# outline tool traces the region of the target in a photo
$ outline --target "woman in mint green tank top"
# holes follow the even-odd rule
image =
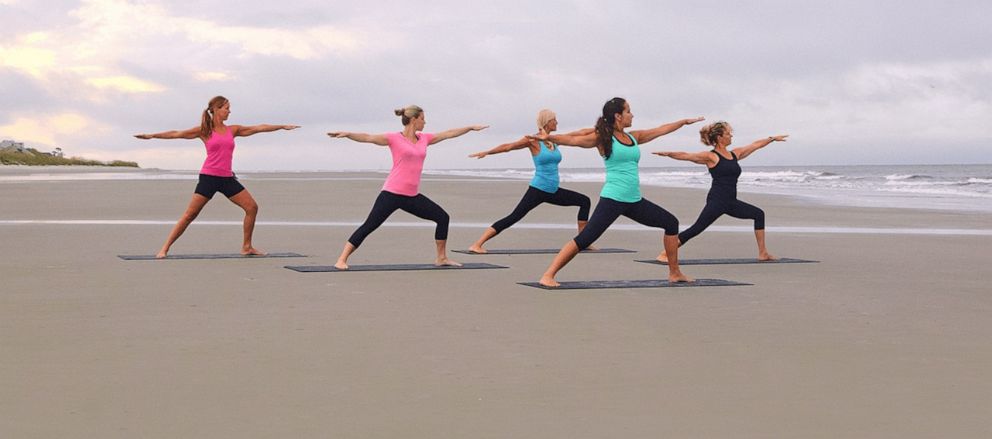
[[[639,145],[653,140],[687,125],[703,120],[703,118],[684,119],[645,130],[624,131],[631,126],[633,117],[628,103],[623,98],[613,98],[604,105],[593,132],[579,135],[537,135],[535,139],[548,140],[559,144],[598,149],[606,167],[606,181],[600,195],[600,199],[586,227],[572,240],[565,244],[539,281],[543,285],[551,287],[560,286],[554,277],[580,250],[588,247],[621,215],[647,226],[665,229],[663,241],[665,253],[668,257],[669,282],[691,282],[692,280],[681,272],[678,263],[678,219],[666,210],[642,197],[640,192],[638,166],[640,155]]]
[[[514,210],[507,216],[493,223],[468,250],[474,253],[488,253],[483,247],[486,242],[517,222],[538,205],[545,203],[561,206],[578,206],[577,225],[580,233],[588,222],[591,200],[583,194],[560,187],[558,165],[561,160],[561,154],[558,147],[552,142],[524,137],[518,141],[497,146],[489,150],[469,155],[480,159],[490,155],[526,148],[530,150],[535,166],[535,175],[523,197]],[[538,112],[537,123],[539,134],[549,134],[557,129],[557,120],[553,111],[545,109]],[[568,133],[568,135],[580,135],[592,132],[591,128]]]

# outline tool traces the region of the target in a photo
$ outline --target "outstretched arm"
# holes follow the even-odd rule
[[[276,125],[263,124],[259,125],[247,126],[235,125],[231,127],[234,129],[234,136],[246,137],[257,133],[270,132],[278,130],[292,130],[300,127],[296,125]]]
[[[189,129],[180,131],[178,130],[168,131],[151,134],[139,134],[133,136],[140,139],[194,139],[199,137],[200,133],[200,127],[195,127]]]
[[[488,125],[475,125],[471,126],[447,130],[436,134],[431,140],[429,144],[430,145],[452,138],[458,137],[471,131],[479,131],[488,128]]]
[[[731,151],[741,160],[747,157],[757,150],[766,146],[776,141],[786,141],[788,136],[789,135],[779,135],[775,136],[770,136],[764,139],[757,140],[746,146],[735,148]]]
[[[488,150],[468,155],[472,157],[480,159],[492,154],[496,154],[508,152],[514,150],[521,149],[530,146],[531,140],[526,137],[524,137],[519,140],[514,142],[502,144]]]
[[[659,137],[675,131],[684,126],[689,125],[704,120],[703,116],[695,118],[685,119],[661,125],[655,128],[644,130],[631,131],[630,135],[634,136],[638,144],[643,144],[651,141]]]
[[[707,165],[714,164],[715,161],[712,153],[708,151],[704,151],[695,153],[663,151],[658,151],[653,153],[653,154],[670,158],[682,161],[688,161],[699,164]]]
[[[360,133],[342,132],[329,132],[326,134],[332,138],[346,138],[357,142],[366,143],[370,143],[381,146],[388,146],[388,140],[385,134],[372,134]]]
[[[585,148],[592,148],[597,147],[597,140],[595,130],[585,134],[574,135],[568,134],[555,135],[541,134],[526,137],[534,140],[549,141],[559,145],[574,146]]]
[[[582,129],[573,131],[566,133],[562,133],[562,135],[574,136],[578,136],[587,135],[593,133],[595,133],[595,128],[584,128]]]

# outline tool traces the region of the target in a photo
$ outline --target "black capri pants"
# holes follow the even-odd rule
[[[437,204],[422,194],[411,196],[398,195],[387,191],[381,191],[377,198],[367,219],[351,236],[348,240],[355,248],[359,247],[366,237],[384,223],[387,218],[398,209],[402,210],[420,218],[436,222],[435,240],[446,240],[449,226],[449,215]]]
[[[750,219],[754,220],[754,230],[763,230],[765,227],[765,219],[763,210],[757,207],[742,201],[735,199],[731,201],[724,201],[708,200],[695,223],[684,231],[679,234],[679,240],[682,245],[701,233],[712,224],[721,216],[725,214],[738,219]]]
[[[623,202],[601,197],[587,225],[574,239],[580,250],[585,249],[595,242],[618,217],[623,215],[639,223],[650,227],[663,228],[668,236],[677,235],[679,226],[678,220],[673,214],[644,198],[636,202],[631,203]]]
[[[586,196],[580,193],[559,187],[555,193],[549,193],[536,188],[532,186],[529,186],[523,197],[513,211],[507,216],[494,223],[491,227],[496,230],[497,234],[510,227],[519,221],[534,208],[543,203],[547,203],[559,206],[579,206],[579,211],[577,215],[577,221],[587,221],[589,217],[589,213],[591,205],[591,200]]]

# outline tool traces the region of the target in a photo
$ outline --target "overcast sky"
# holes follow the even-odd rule
[[[531,167],[531,159],[522,151],[475,160],[466,155],[534,132],[536,114],[542,107],[556,110],[561,131],[591,126],[606,100],[618,95],[630,101],[636,130],[695,115],[732,123],[738,145],[773,134],[791,134],[791,141],[762,150],[749,163],[760,165],[991,163],[992,129],[992,3],[986,0],[929,2],[877,1],[470,1],[255,1],[0,0],[0,138],[23,141],[44,151],[58,145],[70,155],[106,160],[132,160],[147,168],[200,169],[205,153],[199,140],[136,140],[132,134],[195,127],[208,100],[218,93],[232,100],[231,124],[288,123],[304,128],[239,138],[235,170],[384,169],[391,165],[385,148],[326,137],[331,130],[379,133],[403,128],[391,110],[412,103],[426,109],[428,133],[473,124],[491,124],[491,128],[436,145],[429,151],[427,168]],[[700,150],[696,124],[644,146],[646,150]],[[566,149],[563,167],[598,167],[602,162],[592,150]],[[673,166],[671,159],[643,155],[642,166]]]

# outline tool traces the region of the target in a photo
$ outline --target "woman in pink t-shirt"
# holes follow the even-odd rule
[[[265,253],[253,247],[251,242],[258,206],[251,194],[239,183],[232,170],[233,151],[235,147],[234,137],[246,137],[257,133],[274,131],[282,129],[291,130],[300,127],[295,125],[258,125],[250,126],[232,125],[228,126],[224,124],[230,113],[230,102],[222,96],[216,96],[209,101],[207,108],[203,111],[200,126],[181,131],[169,131],[152,134],[139,134],[134,136],[140,139],[190,139],[199,138],[204,142],[207,152],[207,157],[200,171],[199,180],[189,205],[172,230],[165,243],[155,257],[162,259],[166,257],[171,246],[182,234],[216,192],[222,193],[245,211],[243,244],[240,253],[244,255],[265,255]]]
[[[419,184],[428,146],[444,140],[460,136],[470,131],[478,131],[488,127],[479,125],[448,130],[435,134],[421,132],[425,125],[424,111],[419,107],[413,105],[395,110],[395,114],[402,117],[403,131],[383,134],[371,134],[344,132],[332,132],[326,133],[333,138],[347,138],[357,142],[370,143],[390,148],[393,160],[393,167],[365,222],[351,235],[334,266],[339,269],[348,269],[347,259],[370,233],[379,227],[394,212],[399,209],[421,218],[436,222],[435,236],[437,253],[435,261],[436,265],[460,266],[460,264],[449,259],[446,252],[446,244],[449,216],[440,206],[419,192]]]

